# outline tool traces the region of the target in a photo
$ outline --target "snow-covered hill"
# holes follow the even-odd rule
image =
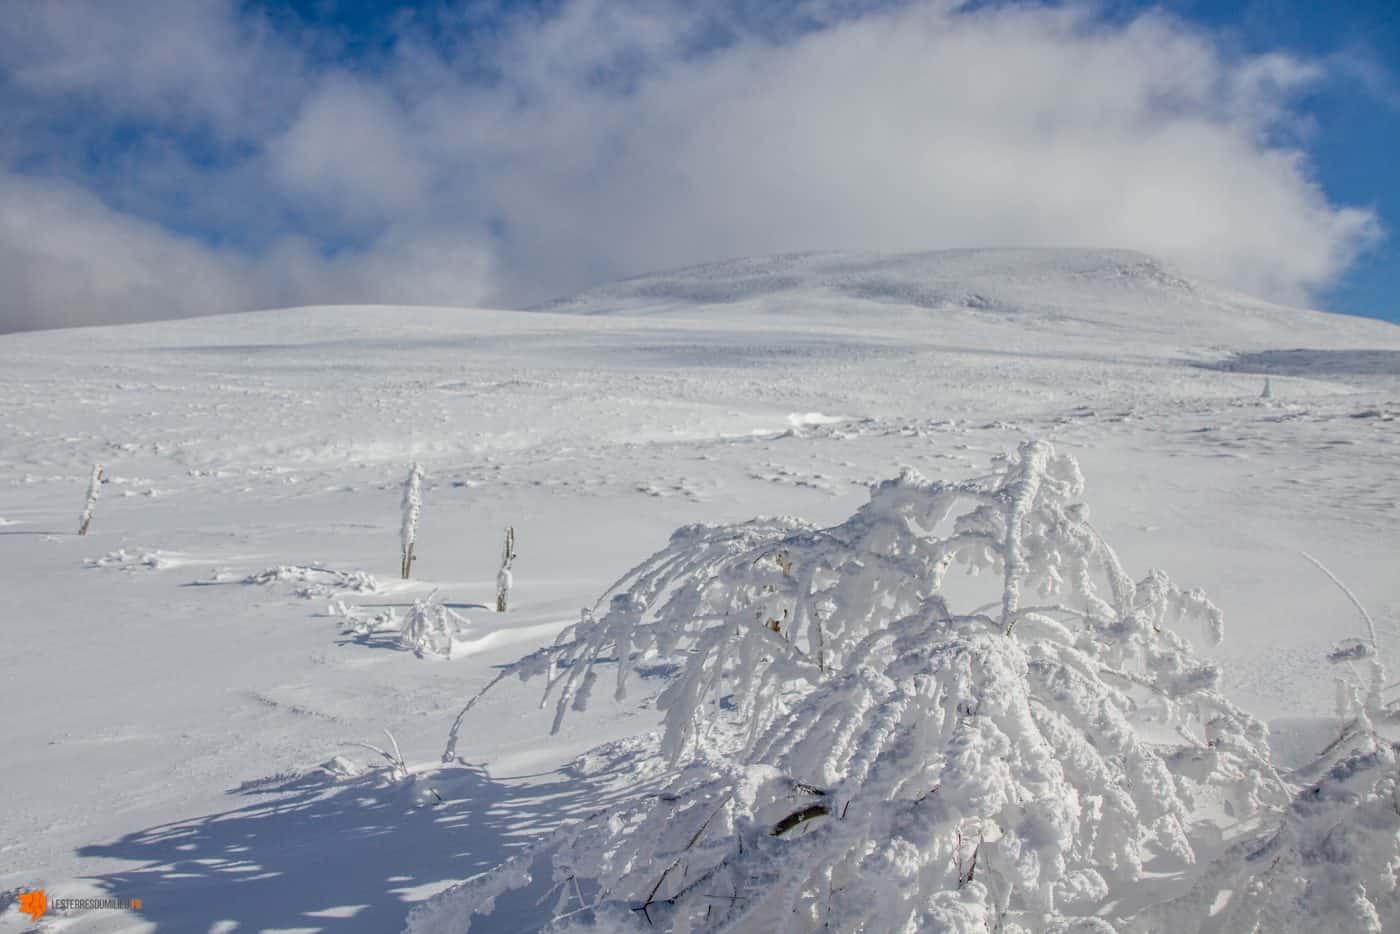
[[[878,321],[903,312],[910,328],[963,327],[975,335],[1007,325],[1056,344],[1144,341],[1137,353],[1191,346],[1274,347],[1284,329],[1311,347],[1351,346],[1356,341],[1394,346],[1396,327],[1385,323],[1351,319],[1339,325],[1338,316],[1278,306],[1205,283],[1188,281],[1154,258],[1134,251],[1069,249],[983,249],[904,254],[810,253],[732,260],[630,279],[541,306],[545,311],[596,314],[676,313],[702,306],[747,306],[766,314],[861,316]]]
[[[6,638],[0,642],[0,892],[45,887],[50,897],[100,893],[144,899],[142,913],[91,911],[49,923],[77,930],[396,930],[411,903],[488,866],[568,815],[597,807],[595,791],[556,769],[594,744],[651,730],[657,718],[646,702],[667,675],[651,671],[630,700],[589,710],[551,738],[533,686],[503,685],[475,710],[457,752],[486,768],[429,800],[307,770],[340,754],[363,765],[375,756],[344,741],[379,743],[390,728],[412,766],[436,761],[456,711],[504,662],[546,641],[679,525],[788,513],[834,523],[866,499],[868,485],[910,464],[934,479],[970,476],[1027,437],[1048,438],[1082,463],[1095,523],[1136,575],[1155,565],[1208,592],[1226,613],[1225,692],[1263,717],[1310,716],[1330,710],[1331,678],[1321,658],[1348,616],[1336,591],[1298,553],[1306,549],[1338,571],[1379,620],[1383,654],[1397,663],[1400,418],[1400,328],[1382,322],[1283,308],[1187,281],[1140,254],[1096,251],[963,251],[906,256],[806,255],[729,262],[621,282],[532,312],[378,307],[308,308],[0,337],[0,595]],[[354,623],[404,609],[431,592],[470,621],[462,658],[422,660]],[[413,459],[427,469],[414,581],[397,581],[400,487]],[[502,531],[510,524],[520,537],[510,613],[490,613]],[[107,471],[89,535],[74,535],[93,464]],[[355,589],[358,570],[377,578],[377,590]],[[24,926],[11,906],[0,925]]]

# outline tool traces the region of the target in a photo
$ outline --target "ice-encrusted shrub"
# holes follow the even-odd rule
[[[297,585],[293,589],[294,595],[307,599],[330,597],[345,593],[373,593],[381,589],[377,579],[365,571],[342,571],[326,567],[295,565],[279,565],[244,577],[241,582],[252,585],[267,585],[277,583],[287,583]]]
[[[359,746],[376,754],[387,763],[387,775],[391,781],[402,781],[409,778],[411,773],[405,761],[397,741],[393,734],[386,728],[384,732],[389,741],[391,749],[385,749],[370,743],[356,740],[351,745]],[[332,774],[347,775],[353,776],[357,773],[352,764],[339,756],[329,762],[329,768],[323,767]]]
[[[1354,932],[1377,934],[1400,929],[1400,770],[1396,745],[1375,736],[1340,757],[1300,792],[1279,818],[1267,822],[1265,831],[1246,836],[1203,873],[1187,895],[1153,907],[1131,920],[1133,931],[1205,931],[1235,934]]]
[[[403,629],[403,617],[395,608],[391,607],[376,611],[370,611],[337,598],[328,602],[328,615],[342,620],[342,631],[366,641],[380,635],[401,634]]]
[[[1338,679],[1338,734],[1313,761],[1288,777],[1297,789],[1289,806],[1235,843],[1200,876],[1188,894],[1159,904],[1132,919],[1136,931],[1183,930],[1230,932],[1287,932],[1352,931],[1376,934],[1400,929],[1400,749],[1388,736],[1400,722],[1400,703],[1383,699],[1388,679],[1380,658],[1375,622],[1357,597],[1322,563],[1304,553],[1353,603],[1366,627],[1366,638],[1346,638],[1333,645],[1327,660],[1344,672]]]
[[[83,563],[86,568],[118,568],[125,571],[130,571],[140,568],[153,570],[162,568],[168,563],[159,550],[134,549],[118,548],[98,558],[85,558]]]
[[[665,718],[660,750],[675,767],[666,787],[576,826],[490,875],[449,893],[413,917],[413,931],[456,929],[506,891],[530,882],[530,867],[545,855],[576,894],[557,925],[626,922],[678,930],[1027,931],[1107,929],[1093,917],[1114,884],[1136,879],[1154,856],[1180,867],[1196,859],[1191,835],[1195,797],[1209,786],[1239,815],[1288,795],[1268,763],[1266,729],[1219,694],[1217,669],[1197,658],[1177,626],[1195,620],[1212,643],[1221,637],[1221,614],[1200,592],[1180,590],[1158,571],[1134,581],[1089,521],[1078,465],[1043,442],[1031,442],[1003,461],[992,476],[960,483],[932,482],[910,470],[873,488],[869,502],[842,524],[822,530],[791,518],[679,529],[664,549],[624,577],[556,643],[502,674],[545,675],[557,725],[569,710],[584,707],[604,667],[615,666],[615,693],[624,696],[629,672],[640,660],[674,660],[681,670],[658,699]],[[980,606],[954,607],[947,576],[953,565],[996,577],[997,599]]]
[[[451,657],[454,639],[461,627],[467,624],[466,620],[447,606],[434,602],[436,591],[428,597],[416,600],[405,615],[400,628],[400,644],[420,657],[431,656]]]

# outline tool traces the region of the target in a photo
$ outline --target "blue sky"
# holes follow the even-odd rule
[[[1400,172],[1400,16],[1394,3],[1311,4],[1297,0],[1068,4],[875,0],[740,0],[695,6],[666,0],[532,0],[526,3],[442,2],[399,7],[362,0],[123,0],[10,3],[0,19],[0,195],[0,331],[317,303],[356,302],[524,305],[622,276],[738,255],[813,249],[907,250],[999,245],[1120,246],[1152,252],[1194,275],[1275,300],[1400,320]]]

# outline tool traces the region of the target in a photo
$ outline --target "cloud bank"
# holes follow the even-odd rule
[[[227,1],[19,4],[0,22],[0,98],[13,131],[0,147],[0,331],[148,319],[286,305],[347,302],[524,305],[625,275],[733,256],[814,249],[914,250],[977,246],[1114,246],[1153,252],[1195,275],[1295,304],[1333,283],[1380,232],[1372,211],[1334,204],[1309,176],[1301,95],[1329,75],[1329,65],[1278,54],[1242,58],[1187,24],[1152,12],[1128,21],[1106,20],[1089,7],[803,4],[776,14],[689,12],[681,5],[568,0],[552,12],[486,15],[475,6],[390,23],[391,44],[356,58],[336,35]]]

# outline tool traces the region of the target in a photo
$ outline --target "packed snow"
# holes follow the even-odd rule
[[[308,308],[0,337],[0,561],[4,567],[0,766],[0,928],[87,931],[499,931],[589,925],[875,930],[1323,930],[1329,922],[1379,930],[1396,921],[1397,776],[1384,674],[1400,668],[1400,487],[1400,329],[1387,323],[1275,306],[1182,277],[1149,257],[1117,251],[988,250],[908,255],[807,254],[733,261],[628,280],[528,311],[377,307]],[[141,910],[52,911],[33,923],[13,896],[41,888],[52,898],[140,898]]]

